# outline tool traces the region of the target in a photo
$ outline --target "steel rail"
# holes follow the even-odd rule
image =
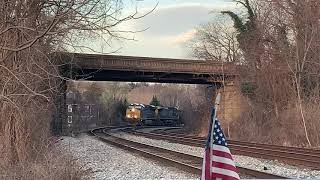
[[[316,154],[305,153],[292,151],[288,151],[267,147],[257,147],[251,144],[250,145],[242,144],[235,144],[229,143],[229,148],[233,154],[250,156],[251,157],[274,160],[276,159],[293,165],[297,165],[310,168],[316,170],[320,170],[320,156]],[[189,137],[191,136],[184,137],[178,134],[174,135],[170,135],[155,133],[150,133],[134,131],[126,131],[133,134],[147,137],[157,139],[167,140],[173,142],[194,146],[200,147],[204,147],[204,140],[198,140],[200,139]]]
[[[128,140],[114,136],[103,129],[104,133],[98,132],[100,129],[91,131],[92,134],[95,135],[98,139],[113,145],[129,151],[137,153],[145,157],[152,158],[152,159],[172,165],[188,172],[200,175],[201,171],[202,158],[195,156],[174,151],[162,148],[149,145]],[[259,178],[280,179],[278,178],[284,179],[288,179],[285,177],[279,176],[263,172],[253,170],[241,167],[237,167],[241,175],[251,176],[254,177]]]
[[[319,155],[320,157],[320,149],[304,148],[289,146],[284,146],[268,144],[251,142],[247,142],[229,139],[227,140],[229,144],[246,145],[257,147],[266,148],[271,149],[269,148],[275,149],[294,152],[296,153],[298,152],[302,153],[306,153],[314,155]],[[200,137],[187,135],[183,133],[171,132],[167,132],[167,130],[174,130],[178,128],[168,128],[166,129],[159,129],[151,132],[162,134],[172,135],[177,136],[195,139],[205,141],[205,137]]]

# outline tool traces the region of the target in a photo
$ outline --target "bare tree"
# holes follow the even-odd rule
[[[241,63],[241,53],[237,41],[236,37],[236,33],[231,27],[224,23],[217,21],[219,22],[212,22],[204,24],[197,28],[197,32],[194,39],[190,42],[190,46],[193,50],[193,55],[201,59],[212,60],[216,60],[220,61],[221,60],[227,62],[237,62]]]
[[[239,137],[250,138],[257,140],[266,140],[273,142],[282,137],[283,143],[302,144],[314,145],[320,140],[314,137],[319,137],[319,133],[313,129],[319,124],[311,117],[315,117],[313,109],[319,106],[319,56],[319,44],[320,40],[319,29],[320,22],[319,5],[319,1],[295,0],[282,0],[278,1],[274,0],[257,1],[251,0],[239,0],[234,2],[238,2],[248,14],[245,16],[240,16],[236,13],[231,11],[223,11],[222,13],[230,17],[233,21],[235,32],[236,44],[240,50],[240,59],[242,59],[240,75],[240,87],[247,100],[246,99],[248,113],[243,113],[243,117],[236,122],[233,131],[237,131],[240,124],[245,124],[257,130],[253,133],[245,132],[234,133]],[[210,29],[206,29],[204,34],[217,34],[226,33]],[[196,50],[196,55],[205,57],[209,55],[206,50],[200,51]],[[210,40],[211,36],[202,36],[206,38],[208,43],[212,42],[212,47],[219,47],[215,41]],[[295,134],[290,130],[295,128]],[[222,49],[217,48],[216,52]],[[273,136],[278,133],[278,137]],[[214,53],[219,56],[220,53]],[[197,55],[198,51],[201,55]],[[218,60],[221,58],[213,58]],[[292,118],[291,114],[295,114]],[[295,136],[291,136],[292,132]],[[287,128],[291,126],[294,128]]]
[[[286,53],[286,61],[292,75],[297,99],[297,104],[301,117],[301,119],[308,144],[311,146],[310,136],[308,132],[307,123],[305,118],[304,107],[303,108],[304,101],[309,101],[312,92],[319,92],[319,69],[319,59],[320,55],[319,51],[320,33],[319,34],[320,26],[320,2],[316,1],[307,1],[303,0],[299,1],[291,0],[286,1],[275,1],[273,2],[279,15],[281,13],[286,15],[287,21],[283,23],[291,33],[292,42],[284,53]]]
[[[123,38],[115,27],[126,21],[143,17],[146,14],[138,15],[138,12],[125,16],[121,14],[122,8],[122,0],[24,0],[1,0],[0,5],[0,114],[0,140],[5,148],[0,149],[5,153],[7,158],[3,162],[9,162],[24,161],[30,158],[35,154],[39,154],[37,146],[40,146],[46,140],[49,133],[49,127],[52,111],[55,107],[53,105],[53,99],[55,95],[59,90],[61,84],[58,67],[59,67],[59,62],[49,58],[49,54],[57,50],[71,49],[70,47],[79,48],[77,42],[89,37],[103,39],[106,44],[110,38]]]

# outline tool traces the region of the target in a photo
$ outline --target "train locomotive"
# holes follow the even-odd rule
[[[126,118],[125,118],[128,122],[132,124],[136,124],[140,121],[141,117],[141,109],[145,108],[144,107],[144,105],[140,104],[130,104],[126,110]]]
[[[161,125],[172,126],[176,126],[180,125],[180,117],[181,111],[179,110],[175,107],[166,107],[149,105],[137,104],[130,104],[127,109],[126,112],[126,120],[130,123],[135,125],[139,124],[144,125]]]

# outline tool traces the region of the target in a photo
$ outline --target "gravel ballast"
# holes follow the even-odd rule
[[[245,156],[233,155],[235,161],[237,166],[244,167],[251,169],[269,173],[281,176],[293,178],[307,178],[320,179],[320,171],[318,171],[307,169],[303,169],[293,166],[285,164],[272,160],[268,160],[256,158],[249,157]],[[114,133],[116,136],[138,142],[147,144],[164,148],[189,154],[196,156],[202,157],[204,149],[200,147],[196,147],[185,145],[175,143],[171,143],[163,140],[157,140],[129,134],[121,132],[117,132],[119,133]],[[265,167],[268,170],[264,170]]]
[[[87,135],[83,135],[77,138],[69,137],[63,137],[63,140],[59,141],[58,147],[63,150],[69,152],[77,159],[80,164],[84,165],[87,169],[91,169],[93,172],[90,179],[101,180],[127,180],[158,179],[165,180],[169,179],[186,180],[194,180],[200,178],[196,175],[184,172],[174,167],[167,167],[163,164],[144,158],[140,156],[118,148],[109,145],[96,139],[96,138]]]
[[[199,179],[198,175],[190,174],[173,167],[168,167],[155,161],[150,160],[129,152],[112,146],[98,140],[94,137],[86,135],[75,138],[71,137],[63,137],[63,140],[59,141],[58,146],[61,149],[71,153],[76,158],[80,164],[93,171],[90,179],[94,179],[98,180],[103,179],[131,180],[150,179],[165,179],[190,180]],[[320,179],[320,171],[316,171],[307,169],[303,169],[281,163],[276,161],[260,159],[243,156],[233,155],[237,165],[243,167],[279,175],[292,178],[307,178]],[[197,156],[202,157],[203,153],[203,148],[173,143],[162,140],[156,140],[120,132],[113,134],[119,137],[156,146]],[[269,170],[263,170],[265,166]]]

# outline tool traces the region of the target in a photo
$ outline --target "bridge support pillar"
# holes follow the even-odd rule
[[[221,100],[217,116],[218,116],[221,121],[222,125],[225,130],[227,137],[230,137],[231,134],[229,130],[230,126],[231,123],[235,120],[239,118],[243,111],[242,105],[243,103],[243,97],[238,86],[233,83],[229,83],[224,86],[218,89],[218,90],[221,94]]]

